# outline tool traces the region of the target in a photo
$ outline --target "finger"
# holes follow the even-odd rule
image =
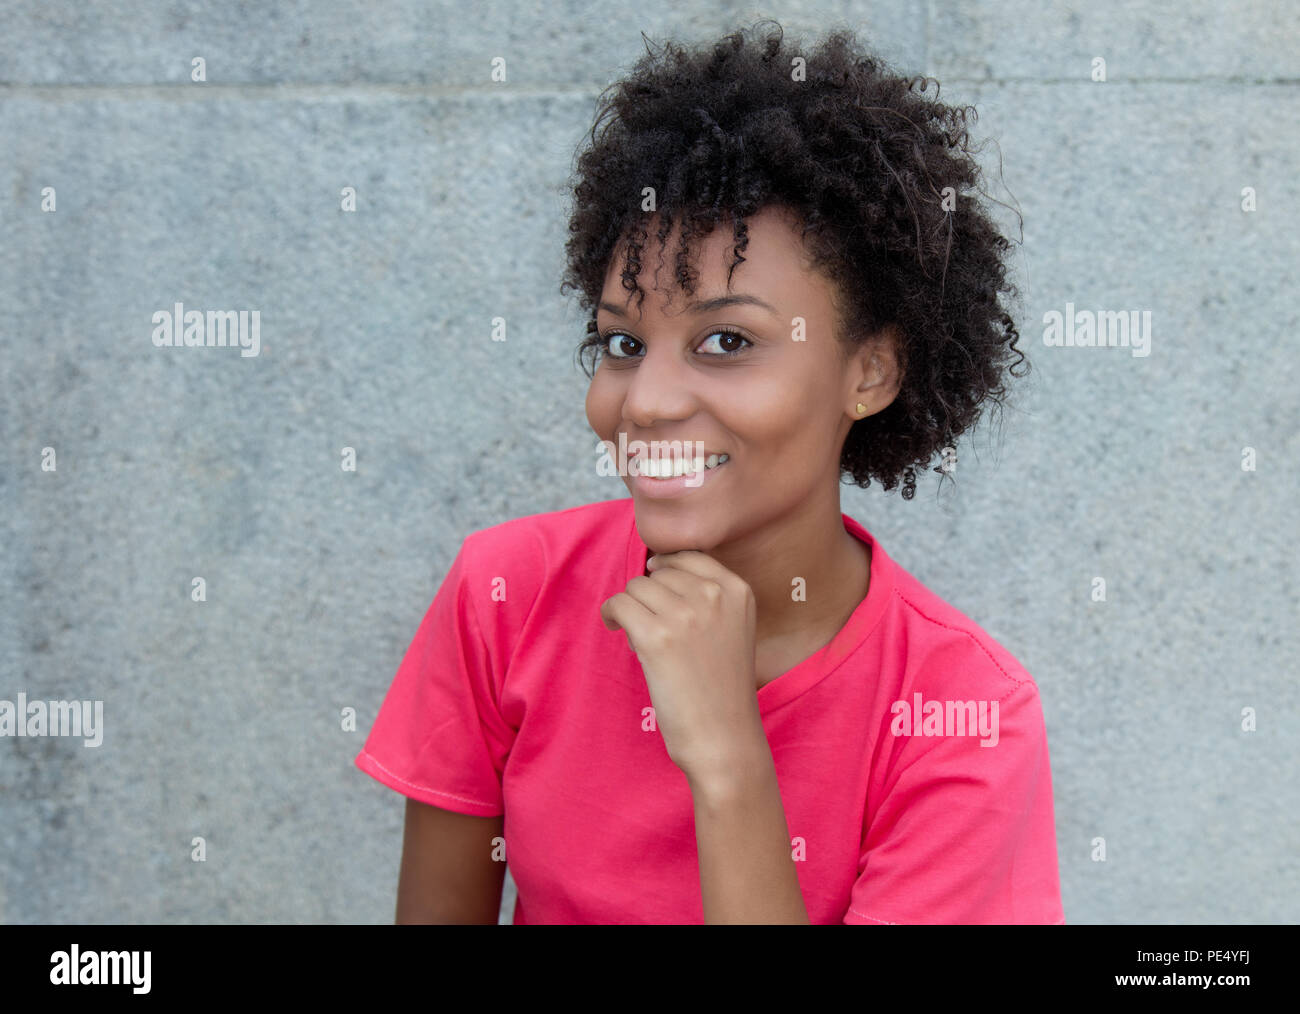
[[[630,642],[634,640],[634,634],[653,618],[649,609],[625,592],[619,592],[605,601],[601,608],[601,614],[607,628],[612,630],[621,629],[627,633]]]
[[[698,577],[712,580],[726,587],[734,587],[741,578],[708,554],[695,550],[685,550],[670,554],[661,554],[654,557],[655,565],[650,569],[648,560],[647,564],[653,576],[669,569],[680,570]]]
[[[697,587],[701,579],[695,575],[679,568],[666,567],[656,569],[646,580],[654,582],[671,590],[683,598],[688,598]]]
[[[625,592],[646,608],[649,612],[661,617],[671,617],[675,611],[683,607],[686,603],[683,595],[669,587],[667,582],[651,577],[638,576],[629,581]],[[687,575],[680,575],[690,582],[695,580]]]

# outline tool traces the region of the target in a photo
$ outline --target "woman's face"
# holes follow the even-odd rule
[[[665,290],[656,288],[656,271],[670,286],[679,223],[667,240],[668,256],[659,270],[658,221],[649,222],[638,282],[647,295],[638,314],[635,296],[621,287],[622,252],[611,259],[596,317],[598,332],[609,337],[609,351],[603,352],[585,400],[588,420],[595,433],[617,450],[621,433],[632,455],[635,441],[680,441],[692,458],[696,450],[729,456],[721,467],[659,487],[655,478],[621,475],[634,499],[639,535],[652,551],[708,550],[753,532],[819,500],[829,501],[839,516],[839,456],[857,401],[878,412],[881,386],[859,392],[864,375],[854,371],[834,332],[833,283],[808,268],[795,218],[771,206],[748,219],[749,244],[726,289],[732,229],[723,227],[696,241],[692,252],[699,272],[694,299],[687,305],[681,290],[672,285],[670,306],[663,307]],[[699,306],[725,297],[745,301],[707,309]]]

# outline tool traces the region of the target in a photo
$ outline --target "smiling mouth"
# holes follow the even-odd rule
[[[720,455],[711,455],[706,458],[699,457],[688,459],[647,458],[639,455],[631,459],[628,464],[628,471],[630,475],[651,479],[663,480],[698,474],[701,470],[710,471],[730,461],[729,455],[724,453]]]

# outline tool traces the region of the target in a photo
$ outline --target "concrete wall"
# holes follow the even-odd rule
[[[906,567],[1008,646],[1040,683],[1051,749],[1064,906],[1068,922],[1296,922],[1300,825],[1296,770],[1298,404],[1295,195],[1300,47],[1289,4],[1207,0],[1025,4],[1009,0],[738,5],[695,2],[633,15],[625,4],[278,3],[0,2],[0,591],[0,698],[102,699],[107,730],[98,749],[59,737],[0,739],[0,922],[391,922],[403,800],[351,766],[398,662],[464,534],[512,517],[625,495],[620,479],[595,476],[574,347],[583,330],[574,299],[559,296],[566,176],[599,90],[643,53],[640,35],[707,40],[766,14],[800,36],[849,23],[903,70],[938,77],[946,100],[976,103],[991,188],[1023,213],[1021,329],[1034,369],[1014,408],[962,444],[956,494],[927,476],[914,501],[845,487],[843,504]],[[261,309],[261,354],[153,347],[151,314],[180,301],[188,308]],[[1076,308],[1151,310],[1151,351],[1045,347],[1043,315]],[[509,320],[506,343],[487,339],[494,316]],[[356,188],[356,212],[340,210],[340,189]],[[489,78],[495,56],[507,59],[507,82]],[[342,471],[342,447],[357,449],[357,471]],[[206,862],[191,861],[193,837],[207,840]],[[206,602],[190,600],[193,577],[205,578]],[[345,707],[356,708],[357,731],[339,729]],[[206,82],[191,81],[192,58],[206,60]]]

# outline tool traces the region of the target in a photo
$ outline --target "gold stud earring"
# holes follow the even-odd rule
[[[857,403],[856,410],[859,415],[863,414],[867,411],[867,407],[861,403]]]

